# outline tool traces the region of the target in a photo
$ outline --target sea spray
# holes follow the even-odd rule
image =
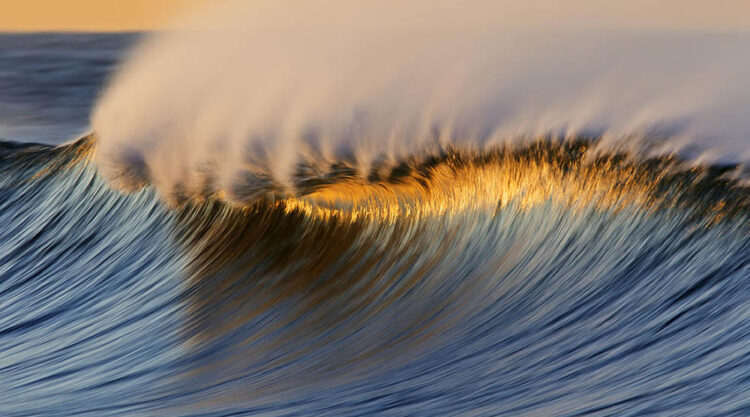
[[[512,1],[377,1],[349,2],[329,0],[314,2],[288,1],[230,2],[203,13],[180,30],[157,34],[135,50],[104,93],[94,113],[92,125],[99,142],[97,156],[103,171],[120,186],[134,189],[151,182],[165,195],[218,192],[230,199],[294,188],[294,175],[302,165],[322,172],[343,161],[365,178],[374,165],[396,164],[404,159],[451,147],[474,149],[547,136],[563,138],[592,133],[603,136],[602,145],[643,149],[662,154],[680,152],[702,162],[719,160],[748,161],[750,86],[745,73],[750,66],[750,36],[738,31],[718,31],[715,24],[693,30],[688,23],[665,30],[645,30],[649,22],[626,17],[616,18],[581,1],[562,8],[546,0],[524,6]],[[661,10],[653,19],[665,22],[668,10]]]

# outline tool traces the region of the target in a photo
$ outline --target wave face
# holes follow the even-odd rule
[[[403,161],[392,170],[365,180],[343,164],[329,176],[298,181],[298,194],[268,194],[241,206],[210,194],[166,204],[154,186],[128,194],[113,190],[101,175],[96,159],[99,143],[90,137],[60,148],[5,143],[0,146],[0,225],[0,293],[0,409],[3,415],[553,415],[745,415],[750,410],[747,348],[750,343],[750,237],[750,191],[742,185],[741,166],[691,166],[673,157],[648,158],[622,153],[600,153],[592,140],[546,141],[471,153],[448,149],[429,158]]]

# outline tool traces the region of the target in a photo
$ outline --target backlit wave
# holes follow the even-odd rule
[[[8,414],[306,415],[417,414],[606,415],[612,412],[654,409],[683,413],[728,411],[740,415],[746,402],[747,284],[750,269],[749,210],[743,167],[687,164],[676,157],[646,158],[636,154],[603,152],[592,138],[559,142],[543,139],[521,146],[482,151],[451,149],[412,157],[362,176],[343,160],[313,175],[301,165],[293,188],[267,187],[243,201],[219,193],[165,195],[147,183],[127,194],[113,188],[98,172],[96,139],[91,136],[64,147],[4,144],[0,145],[0,221],[13,226],[0,232],[0,368],[5,378],[0,383],[0,408]],[[711,381],[713,400],[694,395]]]

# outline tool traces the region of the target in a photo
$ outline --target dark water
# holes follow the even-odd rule
[[[52,34],[0,34],[0,137],[7,140],[30,141],[49,143],[60,143],[74,138],[88,129],[90,109],[102,86],[107,83],[107,78],[128,47],[138,39],[138,34]]]
[[[543,143],[523,149],[475,155],[442,154],[423,161],[407,162],[383,178],[356,181],[344,168],[292,196],[272,196],[243,206],[222,201],[221,195],[196,197],[171,206],[150,186],[131,193],[116,191],[101,177],[94,158],[95,138],[62,147],[0,143],[0,415],[185,415],[584,416],[747,416],[750,412],[750,191],[733,178],[736,167],[685,167],[670,158],[645,160],[617,154],[588,162],[585,142],[567,145]],[[130,36],[58,36],[1,37],[3,127],[11,120],[8,138],[51,142],[85,128],[89,106]]]

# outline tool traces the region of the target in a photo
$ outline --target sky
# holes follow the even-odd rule
[[[114,31],[155,30],[167,28],[173,17],[194,9],[198,6],[227,0],[0,0],[0,31]],[[551,21],[583,12],[587,17],[616,27],[713,30],[750,30],[750,0],[518,0],[517,7],[537,16],[541,10]]]
[[[203,3],[208,3],[213,0],[0,0],[0,31],[120,31],[151,30],[164,28],[173,16]]]

